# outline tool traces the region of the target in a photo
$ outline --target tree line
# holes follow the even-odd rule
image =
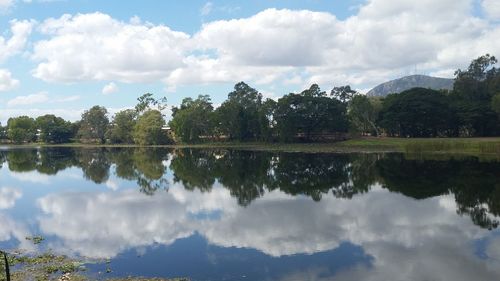
[[[9,119],[6,126],[0,126],[0,139],[6,141],[18,144],[25,143],[39,142],[56,144],[77,141],[84,143],[114,143],[148,145],[162,145],[171,143],[171,139],[165,130],[166,122],[162,113],[166,106],[165,98],[155,99],[152,94],[147,93],[138,98],[138,102],[134,109],[126,109],[115,114],[112,120],[109,119],[107,108],[97,105],[85,111],[82,115],[81,120],[74,122],[67,121],[60,117],[50,114],[41,116],[35,119],[27,116],[22,116]]]
[[[41,142],[50,143],[64,143],[74,141],[98,143],[155,145],[175,143],[196,143],[206,141],[246,141],[281,142],[339,140],[351,135],[384,135],[398,137],[449,137],[500,136],[500,71],[495,66],[497,59],[487,54],[472,61],[468,69],[456,71],[454,87],[452,91],[415,88],[396,94],[391,94],[384,98],[364,96],[347,86],[335,87],[328,93],[315,84],[300,93],[290,93],[276,100],[266,99],[255,89],[243,82],[237,83],[227,99],[215,109],[209,95],[201,95],[196,98],[185,98],[179,106],[172,107],[172,118],[167,125],[162,111],[167,107],[165,98],[157,100],[149,93],[140,97],[135,108],[117,112],[110,121],[106,107],[95,106],[84,112],[80,121],[72,123],[54,115],[44,115],[35,119],[25,116],[10,118],[6,126],[0,128],[0,139],[15,143]]]

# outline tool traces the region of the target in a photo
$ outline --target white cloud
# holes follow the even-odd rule
[[[268,193],[245,208],[240,207],[227,189],[215,188],[209,193],[186,191],[182,185],[173,184],[167,193],[159,193],[150,198],[129,190],[116,193],[70,193],[49,195],[38,200],[39,206],[47,216],[41,219],[41,226],[43,230],[67,239],[92,256],[92,251],[101,251],[91,245],[109,245],[117,248],[107,255],[117,255],[117,251],[154,242],[170,243],[188,233],[200,232],[213,244],[229,247],[247,247],[256,249],[273,256],[291,255],[301,253],[312,253],[333,249],[346,240],[356,244],[373,243],[396,243],[408,248],[417,247],[427,239],[474,239],[489,233],[472,224],[469,218],[456,216],[456,205],[452,194],[423,201],[418,201],[374,187],[370,193],[347,200],[326,197],[320,202],[288,195],[278,191]],[[209,222],[195,219],[194,213],[221,212],[221,218]],[[143,210],[139,218],[134,210]],[[289,209],[298,210],[291,215]],[[402,211],[394,214],[394,208]],[[414,216],[418,216],[420,220],[413,220]],[[102,213],[109,214],[105,219]],[[387,205],[395,207],[388,210]],[[149,228],[148,234],[142,232]],[[160,214],[171,214],[167,217]],[[140,218],[149,217],[146,221]]]
[[[11,90],[15,88],[20,84],[19,80],[13,78],[11,73],[9,70],[5,69],[0,69],[0,92],[7,91]]]
[[[482,6],[483,10],[488,17],[493,20],[500,20],[500,1],[496,0],[483,0],[482,2]]]
[[[40,92],[38,93],[25,96],[18,96],[12,99],[7,102],[7,106],[10,107],[21,106],[38,104],[46,102],[49,100],[48,93],[46,92]]]
[[[108,187],[111,190],[116,191],[120,188],[119,187],[118,183],[112,180],[107,180],[105,184],[107,188]]]
[[[214,188],[211,192],[187,191],[182,185],[174,184],[168,193],[159,193],[151,197],[142,195],[135,191],[69,193],[53,194],[40,198],[37,202],[44,214],[39,218],[40,228],[46,235],[56,235],[59,239],[49,247],[71,254],[77,254],[97,258],[108,258],[130,249],[147,246],[158,243],[168,245],[179,239],[198,233],[206,238],[209,244],[225,247],[252,248],[274,257],[299,254],[311,254],[335,249],[343,242],[348,241],[361,247],[366,255],[373,259],[370,266],[358,266],[341,271],[333,280],[389,280],[396,275],[402,280],[492,280],[500,273],[497,260],[488,261],[475,256],[476,250],[472,246],[474,242],[494,236],[491,232],[481,229],[472,223],[470,218],[458,216],[453,194],[417,201],[399,194],[392,193],[374,186],[371,192],[349,200],[337,199],[330,195],[319,202],[274,191],[266,194],[245,208],[239,207],[227,188]],[[485,249],[490,257],[499,257],[498,239],[494,239]],[[197,214],[214,213],[221,213],[216,219],[198,219]],[[332,280],[330,276],[322,276],[326,279],[302,278],[291,278],[283,280]]]
[[[26,21],[11,20],[10,23],[10,29],[11,37],[7,39],[7,38],[0,36],[0,62],[4,61],[8,58],[21,52],[24,48],[28,40],[29,35],[31,34],[34,22],[25,20]]]
[[[25,238],[32,236],[29,230],[29,228],[24,225],[19,223],[6,215],[7,214],[0,213],[0,225],[3,227],[0,227],[0,241],[7,241],[14,238],[20,242],[19,248],[30,251],[34,249],[34,244]]]
[[[213,3],[211,2],[207,2],[207,4],[206,2],[202,8],[201,7],[200,13],[202,16],[206,16],[210,14],[213,8]]]
[[[216,49],[219,57],[233,63],[254,66],[300,66],[325,64],[323,49],[327,48],[330,41],[338,31],[338,21],[332,14],[320,12],[267,9],[251,17],[237,20],[217,21],[205,24],[202,29],[194,38],[201,49]]]
[[[107,84],[103,87],[102,92],[103,94],[107,95],[118,92],[119,91],[119,87],[113,82]]]
[[[34,76],[46,81],[69,82],[96,80],[100,81],[139,82],[163,81],[170,90],[179,85],[245,81],[257,84],[302,84],[319,83],[327,87],[343,84],[350,84],[356,88],[367,88],[383,81],[403,75],[416,66],[425,73],[443,73],[449,76],[450,69],[463,68],[474,58],[485,53],[500,54],[500,26],[494,21],[476,17],[472,0],[415,1],[367,0],[354,15],[342,20],[327,12],[316,12],[304,10],[268,9],[246,18],[206,22],[193,36],[172,30],[166,26],[144,23],[137,18],[124,22],[101,13],[69,15],[45,20],[39,27],[46,39],[34,43],[33,57],[38,63],[33,72]],[[492,14],[496,13],[497,1],[484,0],[482,4]],[[215,8],[208,1],[201,13],[208,13]]]
[[[30,172],[14,172],[10,174],[11,177],[19,181],[23,182],[27,182],[36,184],[40,184],[47,185],[51,182],[50,177],[50,176],[36,172],[37,171],[32,171]]]
[[[21,190],[13,188],[7,187],[3,187],[1,188],[0,189],[0,210],[3,209],[7,209],[12,208],[15,204],[16,201],[22,197],[22,193]]]
[[[75,101],[80,100],[81,97],[78,95],[74,95],[72,96],[64,97],[55,99],[54,102],[61,103],[71,102]]]
[[[51,18],[44,21],[40,27],[41,34],[48,35],[49,39],[36,42],[34,46],[33,59],[40,62],[33,72],[35,77],[48,81],[71,82],[90,80],[112,80],[126,82],[138,82],[155,81],[164,77],[171,71],[183,65],[183,47],[189,38],[188,34],[173,31],[169,28],[161,25],[155,26],[148,24],[141,25],[119,21],[101,13],[65,15],[57,19]]]
[[[15,0],[0,0],[0,11],[4,11],[11,7],[12,5],[13,7],[14,1]]]
[[[485,53],[500,53],[500,26],[473,16],[473,8],[470,0],[420,1],[407,1],[371,0],[361,7],[358,14],[339,21],[334,15],[324,12],[300,11],[268,9],[248,18],[217,21],[205,24],[199,32],[193,36],[196,48],[205,51],[207,55],[185,58],[186,67],[175,70],[164,82],[168,84],[184,84],[247,80],[257,83],[269,84],[278,82],[285,84],[291,83],[290,76],[298,72],[302,74],[305,84],[318,83],[329,86],[349,83],[358,88],[367,88],[390,78],[401,76],[417,66],[422,71],[434,73],[465,66],[472,59]]]

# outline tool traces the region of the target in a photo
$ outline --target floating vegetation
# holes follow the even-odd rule
[[[10,281],[24,281],[28,280],[41,281],[86,281],[95,280],[95,278],[91,278],[83,274],[86,270],[83,262],[63,255],[56,255],[52,253],[47,253],[35,255],[22,254],[21,251],[7,255],[7,261],[11,268],[10,277]],[[190,281],[186,278],[163,279],[158,278],[124,277],[126,278],[121,278],[99,279],[109,281]],[[6,265],[2,258],[0,262],[0,281],[9,281],[6,271]],[[30,241],[41,243],[43,239],[34,239],[31,237]],[[106,272],[111,272],[109,265]]]
[[[47,253],[33,256],[28,255],[24,255],[20,253],[16,253],[8,255],[8,261],[12,269],[11,276],[11,281],[32,280],[40,281],[51,280],[58,280],[58,275],[62,275],[85,270],[83,264],[65,256],[58,256],[51,253]],[[0,281],[6,280],[5,277],[0,277]]]

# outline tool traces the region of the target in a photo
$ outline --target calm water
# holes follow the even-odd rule
[[[469,158],[457,160],[417,160],[398,154],[297,154],[217,150],[97,149],[46,148],[45,149],[0,149],[0,249],[22,248],[29,251],[42,251],[50,248],[59,253],[99,261],[110,259],[112,272],[105,276],[125,276],[130,275],[172,277],[186,276],[198,280],[500,280],[500,232],[497,228],[500,217],[500,163]],[[90,275],[106,268],[103,261],[88,265]],[[41,245],[34,245],[24,237],[41,235],[47,239]]]

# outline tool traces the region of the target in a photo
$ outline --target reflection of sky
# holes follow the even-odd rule
[[[13,247],[34,248],[24,237],[40,234],[48,238],[45,246],[63,253],[99,258],[115,258],[112,262],[113,271],[125,274],[184,276],[196,271],[200,274],[195,280],[203,280],[202,276],[239,278],[248,275],[246,280],[263,280],[267,278],[287,280],[330,280],[333,274],[337,280],[493,280],[500,275],[500,232],[477,228],[468,217],[457,216],[453,194],[423,200],[415,200],[374,186],[371,191],[348,200],[325,196],[319,203],[302,196],[295,197],[276,191],[268,193],[246,207],[239,206],[228,190],[218,184],[211,192],[186,191],[181,184],[171,184],[168,192],[160,191],[153,196],[147,196],[139,192],[134,182],[119,179],[112,172],[107,183],[99,185],[84,179],[80,169],[70,168],[60,172],[55,176],[40,175],[35,172],[12,174],[5,165],[0,171],[0,247]]]

